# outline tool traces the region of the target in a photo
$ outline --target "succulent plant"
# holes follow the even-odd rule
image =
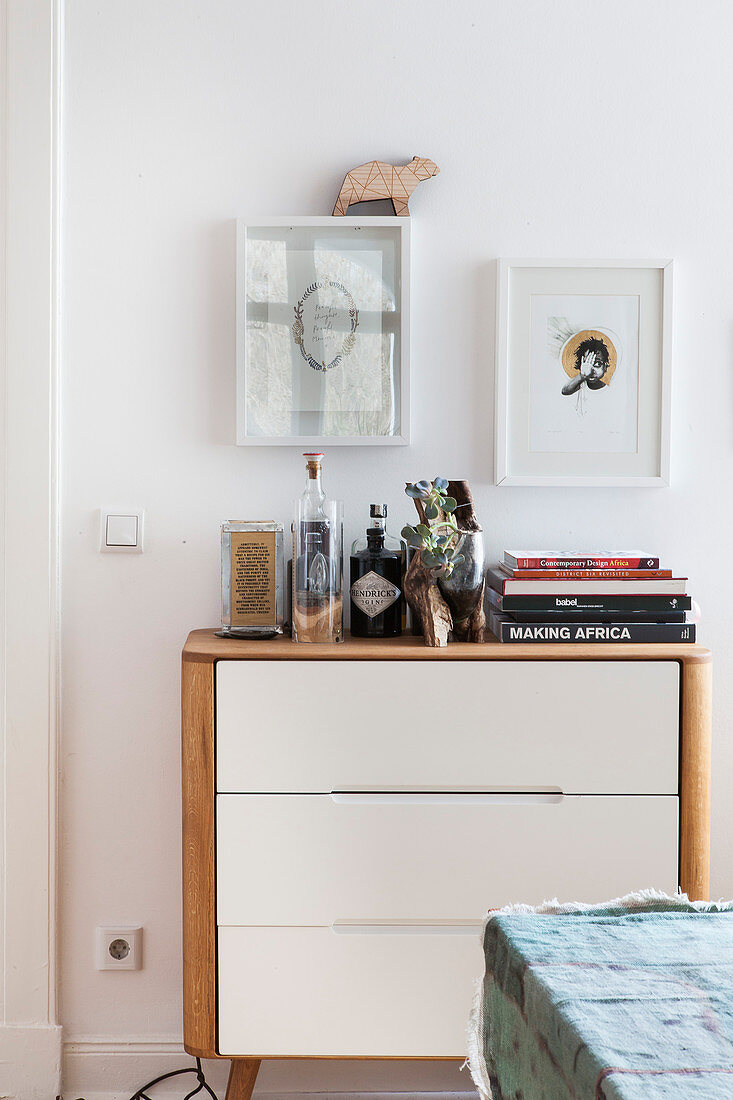
[[[455,567],[465,560],[460,551],[464,536],[458,529],[453,513],[457,506],[456,500],[447,494],[448,479],[437,477],[431,482],[424,480],[407,484],[405,491],[408,496],[421,502],[427,523],[420,523],[414,526],[406,525],[401,533],[408,546],[419,551],[423,565],[435,573],[447,577],[451,575]]]

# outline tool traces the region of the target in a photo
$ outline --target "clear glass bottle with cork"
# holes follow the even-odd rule
[[[292,635],[295,642],[330,643],[343,641],[343,505],[341,501],[327,500],[322,485],[322,453],[306,453],[306,483],[304,492],[296,503],[293,529],[292,610]]]

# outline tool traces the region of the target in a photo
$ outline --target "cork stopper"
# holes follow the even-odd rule
[[[307,468],[308,478],[312,480],[317,480],[321,472],[321,461],[324,456],[323,452],[306,452],[302,454],[307,460]]]

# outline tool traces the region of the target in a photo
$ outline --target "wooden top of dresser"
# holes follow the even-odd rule
[[[493,639],[483,643],[451,643],[445,648],[426,647],[418,637],[409,636],[386,640],[354,638],[348,634],[340,644],[316,644],[296,643],[286,636],[265,640],[253,640],[216,637],[215,628],[194,630],[190,633],[183,649],[183,660],[200,663],[239,659],[292,660],[356,660],[415,659],[460,660],[631,660],[677,660],[691,664],[708,663],[711,659],[710,651],[697,644],[565,643],[501,643]]]

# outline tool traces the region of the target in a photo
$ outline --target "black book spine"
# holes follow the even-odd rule
[[[664,614],[690,610],[692,603],[691,597],[687,595],[638,594],[634,595],[587,595],[577,594],[565,596],[521,595],[512,594],[501,597],[502,610],[510,613],[515,611],[616,613],[643,612]]]
[[[696,624],[631,624],[627,623],[589,624],[557,623],[528,624],[501,622],[500,627],[500,641],[507,643],[574,643],[693,643],[696,638]]]
[[[654,623],[684,623],[686,619],[686,611],[661,613],[655,612],[623,612],[575,611],[571,610],[562,612],[544,611],[514,611],[507,613],[515,622],[532,623],[558,623],[565,622],[576,623],[629,622],[633,624]]]

